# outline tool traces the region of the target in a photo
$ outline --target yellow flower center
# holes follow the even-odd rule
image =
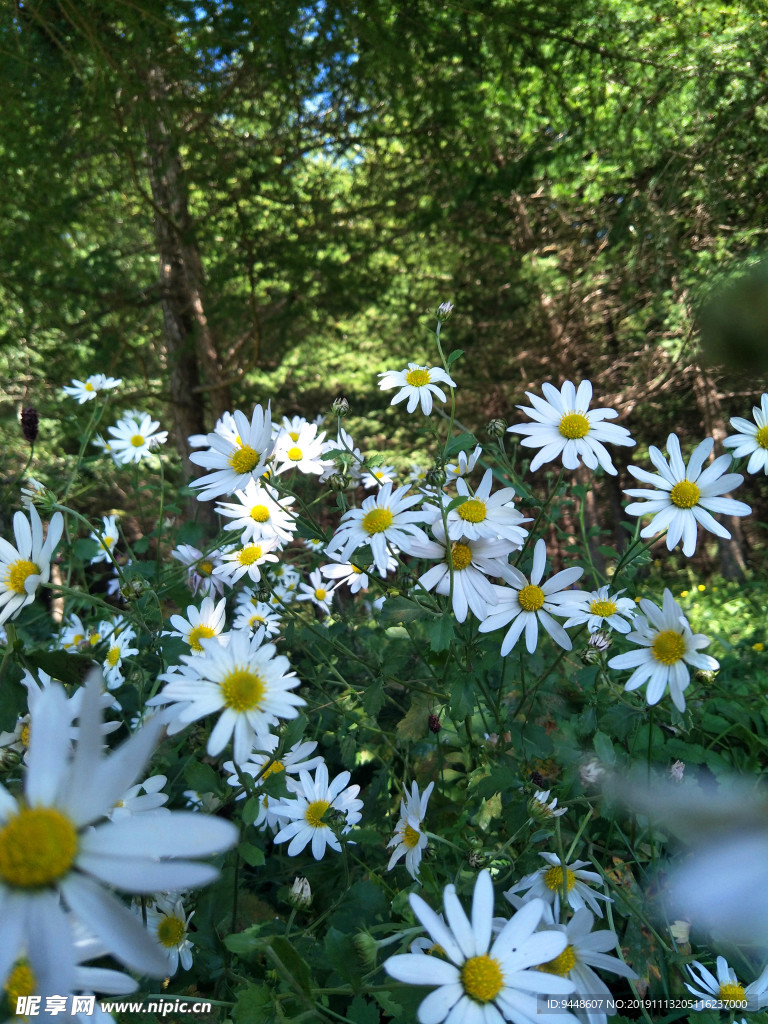
[[[486,507],[484,502],[473,497],[458,507],[458,515],[463,520],[472,523],[478,523],[483,521],[486,517]]]
[[[15,1008],[17,999],[27,997],[34,994],[37,987],[35,975],[26,960],[21,959],[16,963],[7,978],[3,986],[7,994],[11,1009]]]
[[[600,600],[596,599],[591,602],[590,607],[590,614],[606,618],[617,612],[617,606],[615,602],[609,599]]]
[[[115,667],[120,660],[122,651],[118,645],[110,647],[107,655],[106,660],[110,667]]]
[[[402,832],[402,843],[410,849],[412,849],[418,846],[420,838],[420,833],[407,823]]]
[[[416,368],[408,371],[405,376],[406,383],[410,386],[420,388],[430,383],[430,374],[428,369]]]
[[[682,634],[674,630],[662,630],[654,638],[651,645],[651,651],[655,660],[665,665],[670,666],[681,660],[686,650],[685,639]]]
[[[130,441],[131,445],[137,448],[142,447],[145,443],[145,439],[143,435],[139,434],[136,434],[131,437]]]
[[[758,445],[764,449],[768,449],[768,425],[767,425],[758,429],[755,436]]]
[[[460,979],[466,994],[479,1003],[483,1004],[491,1002],[503,988],[504,980],[500,965],[498,961],[485,954],[467,959],[461,969],[460,974]]]
[[[30,723],[28,722],[22,726],[20,733],[19,740],[22,745],[25,749],[29,747],[30,731]]]
[[[472,550],[468,545],[460,542],[456,542],[451,545],[451,558],[454,571],[461,571],[466,569],[470,564],[472,560]]]
[[[265,505],[259,505],[252,506],[250,516],[255,522],[263,523],[267,521],[270,515],[269,510]]]
[[[545,963],[538,966],[539,971],[566,977],[578,962],[574,947],[569,944],[560,955],[553,959]]]
[[[320,828],[326,826],[322,820],[323,816],[330,806],[329,802],[322,800],[317,800],[308,804],[304,814],[305,821],[313,828]]]
[[[303,457],[303,453],[302,449],[297,446],[293,446],[286,452],[287,458],[291,461],[296,462],[300,461]]]
[[[675,484],[670,491],[670,499],[673,504],[679,508],[685,509],[689,509],[693,507],[698,503],[701,493],[697,485],[690,481],[684,480]]]
[[[156,933],[160,944],[167,948],[171,948],[178,947],[184,940],[186,933],[186,927],[185,922],[176,916],[166,915],[158,922]]]
[[[251,447],[247,445],[243,445],[229,455],[228,461],[233,470],[238,474],[243,474],[251,472],[259,462],[259,454]]]
[[[200,642],[201,638],[210,638],[216,635],[213,628],[204,624],[199,624],[192,629],[187,636],[186,640],[193,651],[202,652],[203,648]]]
[[[249,619],[249,626],[252,628],[257,628],[259,625],[264,624],[265,620],[264,617],[258,614],[253,614]]]
[[[239,563],[246,566],[251,565],[258,561],[258,559],[262,557],[262,549],[261,545],[251,544],[242,549],[237,556]]]
[[[268,766],[263,772],[260,779],[263,780],[274,774],[284,771],[284,766],[282,762],[277,760],[268,765]]]
[[[563,878],[563,867],[551,867],[543,876],[544,884],[553,892],[562,892],[564,887]],[[565,892],[567,893],[573,886],[576,880],[575,873],[566,867],[565,872]]]
[[[70,871],[78,850],[78,841],[76,827],[64,814],[53,808],[38,807],[22,809],[7,821],[0,831],[0,877],[8,886],[24,888],[40,888],[56,882]]]
[[[227,673],[220,684],[222,695],[226,706],[239,713],[258,709],[266,693],[267,688],[264,679],[257,673],[248,669],[237,668]]]
[[[8,588],[16,593],[21,594],[26,593],[26,589],[25,584],[28,577],[35,574],[39,575],[41,571],[38,565],[31,561],[23,559],[20,559],[10,565],[5,582]]]
[[[388,508],[373,508],[364,516],[361,522],[362,527],[369,536],[384,532],[393,524],[393,516]]]
[[[523,611],[528,612],[535,612],[542,608],[545,600],[545,596],[541,588],[532,584],[528,584],[520,590],[518,596],[519,604]]]
[[[746,999],[745,988],[736,981],[735,983],[727,983],[720,986],[718,994],[721,1001],[727,1003],[743,1003]]]
[[[89,392],[95,392],[96,389],[94,387],[90,382],[86,382],[83,389]]]
[[[561,435],[567,439],[580,439],[584,437],[589,433],[590,427],[590,423],[586,416],[580,413],[568,413],[562,417],[558,428]]]
[[[318,600],[322,601],[326,598],[327,594],[327,590],[323,588],[317,588],[314,592],[315,596]]]
[[[301,433],[298,431],[289,431],[289,437],[290,437],[292,441],[297,442]]]
[[[213,563],[209,560],[204,560],[199,562],[196,568],[196,570],[200,576],[210,576],[214,567]]]

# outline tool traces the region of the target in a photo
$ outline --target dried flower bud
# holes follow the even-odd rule
[[[530,780],[536,787],[540,789],[544,787],[545,783],[544,777],[542,775],[539,771],[532,771],[529,776]]]
[[[482,851],[475,850],[469,854],[468,861],[470,867],[477,869],[481,868],[485,862],[486,858]]]
[[[332,410],[335,415],[340,418],[344,418],[349,414],[350,408],[350,404],[346,397],[342,396],[338,396],[332,403]]]
[[[429,731],[435,734],[440,733],[442,726],[439,717],[435,712],[429,715],[428,721],[428,725]]]
[[[502,438],[507,429],[508,423],[504,418],[498,417],[490,420],[486,426],[486,433],[492,438]]]
[[[30,444],[34,444],[38,436],[39,418],[37,411],[34,407],[26,407],[21,411],[20,418],[21,427],[23,436]]]

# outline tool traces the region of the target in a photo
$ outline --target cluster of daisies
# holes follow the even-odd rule
[[[232,826],[206,813],[206,794],[188,794],[195,811],[168,811],[164,776],[140,778],[163,728],[172,736],[204,718],[210,722],[206,753],[216,759],[231,745],[232,759],[221,766],[238,797],[257,796],[256,827],[270,830],[291,856],[339,851],[364,806],[346,771],[333,778],[314,741],[299,740],[286,750],[276,729],[306,706],[287,656],[278,652],[282,618],[309,601],[323,620],[343,586],[351,595],[377,588],[396,570],[410,570],[418,593],[443,596],[459,623],[473,615],[482,633],[503,630],[500,653],[506,657],[522,639],[532,654],[545,632],[561,649],[573,649],[568,629],[584,626],[598,639],[614,630],[636,646],[608,661],[609,668],[632,670],[625,689],[647,686],[647,701],[655,705],[668,690],[677,709],[684,710],[690,669],[718,668],[667,589],[660,607],[644,597],[639,604],[604,585],[591,592],[574,589],[584,570],[573,566],[547,576],[546,541],[532,538],[512,487],[497,486],[480,445],[431,477],[419,466],[400,484],[393,466],[372,466],[340,424],[333,438],[300,416],[273,424],[270,407],[224,415],[210,434],[191,438],[192,461],[206,472],[190,485],[222,517],[222,537],[204,550],[183,543],[173,550],[195,599],[184,614],[171,614],[164,636],[188,649],[160,678],[161,688],[146,704],[129,740],[111,756],[101,746],[115,724],[102,722],[139,653],[135,629],[124,615],[89,623],[70,612],[55,640],[59,650],[93,653],[104,673],[71,696],[42,673],[25,678],[29,711],[0,743],[25,769],[20,795],[0,789],[0,977],[14,994],[131,990],[133,981],[115,971],[97,979],[85,962],[108,952],[131,970],[160,977],[190,963],[189,918],[182,894],[215,878],[215,869],[198,859],[223,852],[237,840]],[[494,892],[489,872],[479,874],[468,919],[452,886],[445,888],[443,917],[413,894],[410,907],[431,938],[386,961],[386,970],[400,981],[437,986],[421,1005],[420,1021],[533,1021],[537,995],[604,991],[593,966],[633,978],[631,969],[606,953],[617,945],[614,931],[592,929],[606,897],[590,887],[601,879],[580,860],[564,865],[555,854],[543,854],[547,865],[503,894],[515,912],[508,920],[494,917]],[[707,464],[714,441],[700,443],[685,464],[676,434],[669,435],[666,450],[648,449],[656,474],[631,465],[629,473],[652,489],[630,490],[629,515],[654,516],[641,537],[666,532],[667,546],[693,555],[700,527],[718,536],[730,536],[714,515],[747,515],[750,507],[725,496],[742,482],[726,454]],[[635,445],[611,409],[590,409],[593,388],[586,382],[543,386],[545,398],[530,393],[529,422],[508,427],[534,455],[530,471],[559,458],[567,471],[584,465],[617,474],[606,445]],[[50,578],[52,557],[63,533],[63,513],[55,511],[44,531],[31,489],[26,514],[13,517],[15,544],[0,538],[0,624],[13,620]],[[344,492],[372,491],[344,513],[331,537],[298,541],[298,499],[289,488],[295,472]],[[432,789],[412,784],[402,797],[388,868],[401,862],[414,879],[428,841],[424,821]],[[411,363],[406,370],[381,374],[381,389],[398,389],[392,401],[427,415],[455,384],[447,371]],[[142,462],[168,437],[148,414],[131,410],[97,442],[119,465]],[[747,472],[768,471],[768,395],[753,419],[732,421],[740,433],[724,441],[737,457],[749,457]],[[106,515],[92,534],[94,564],[108,562],[117,572],[112,592],[123,597],[118,517]],[[64,390],[82,405],[121,382],[96,374]],[[113,895],[115,889],[152,898],[146,923]],[[309,547],[319,564],[306,576],[291,562],[291,552]],[[265,781],[279,774],[283,795],[266,794]],[[546,794],[539,794],[540,813],[560,815]]]

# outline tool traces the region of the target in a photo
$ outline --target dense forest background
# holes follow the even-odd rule
[[[116,407],[148,409],[173,433],[180,469],[190,473],[186,436],[209,430],[222,411],[270,400],[278,415],[323,413],[340,392],[352,403],[351,430],[404,458],[418,458],[419,441],[377,388],[376,372],[433,357],[426,327],[438,302],[455,302],[450,344],[466,352],[460,366],[460,419],[476,431],[492,416],[518,421],[514,405],[544,380],[592,378],[600,405],[614,406],[632,432],[663,448],[671,423],[689,445],[709,433],[722,440],[731,415],[745,415],[766,384],[766,366],[752,355],[739,359],[727,333],[716,331],[710,361],[700,358],[701,310],[720,281],[761,257],[768,228],[768,21],[763,3],[671,0],[518,0],[329,2],[176,0],[26,0],[4,6],[0,17],[0,367],[5,483],[16,479],[29,455],[17,424],[22,407],[36,406],[42,423],[31,472],[50,483],[78,446],[80,426],[62,386],[97,371],[124,378]],[[757,540],[731,520],[735,541],[719,548],[720,567],[730,576],[742,571]],[[618,520],[621,483],[607,478],[591,496],[593,518]],[[625,487],[624,464],[645,457],[642,449],[615,453]],[[743,303],[732,296],[718,320],[730,325]]]

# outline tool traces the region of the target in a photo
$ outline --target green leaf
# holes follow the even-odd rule
[[[458,495],[450,501],[446,507],[445,511],[447,513],[459,507],[468,501],[469,499],[467,495]]]
[[[474,711],[475,705],[475,695],[473,679],[463,677],[455,680],[451,686],[450,695],[450,710],[451,716],[456,722],[460,722]]]
[[[271,939],[270,947],[279,960],[284,970],[303,990],[308,996],[311,992],[311,973],[308,965],[290,941],[281,936],[276,936]],[[278,970],[283,973],[280,967],[276,965]]]
[[[472,433],[464,432],[453,438],[449,441],[445,451],[446,457],[454,455],[461,451],[466,451],[473,450],[477,443],[476,439]]]
[[[410,622],[423,619],[430,612],[414,602],[403,597],[396,597],[387,600],[383,605],[379,614],[379,621],[385,626],[403,622]]]
[[[612,741],[604,732],[596,732],[593,740],[595,752],[601,761],[610,766],[614,765],[615,761],[615,753]]]
[[[452,617],[446,614],[439,617],[429,625],[427,632],[429,639],[431,649],[436,652],[440,652],[448,649],[454,636],[454,630]]]
[[[265,863],[265,856],[264,851],[252,844],[247,842],[241,842],[237,849],[240,856],[246,863],[253,867],[262,867]]]
[[[238,1024],[252,1024],[257,1021],[261,1024],[272,1024],[276,1019],[273,1014],[268,1012],[274,1005],[274,996],[272,990],[262,985],[248,985],[246,988],[238,991],[236,1001],[232,1011],[233,1020]],[[230,936],[231,939],[239,936]]]
[[[448,367],[449,367],[460,358],[464,355],[464,350],[456,349],[451,351],[446,360]]]
[[[374,682],[368,685],[364,692],[362,702],[364,710],[371,718],[375,719],[385,702],[386,697],[382,683]]]
[[[202,763],[194,759],[190,759],[184,767],[184,777],[188,786],[197,793],[211,793],[218,794],[220,790],[220,778],[210,765]]]
[[[24,661],[27,667],[39,669],[47,673],[54,679],[72,685],[81,685],[89,670],[94,667],[93,659],[89,656],[61,651],[24,650]]]
[[[258,797],[248,797],[243,808],[242,819],[244,824],[251,825],[257,818],[260,810],[261,802]]]
[[[356,1024],[379,1024],[380,1020],[380,1016],[379,1009],[373,1004],[367,1001],[361,996],[355,996],[346,1012],[347,1020]]]

